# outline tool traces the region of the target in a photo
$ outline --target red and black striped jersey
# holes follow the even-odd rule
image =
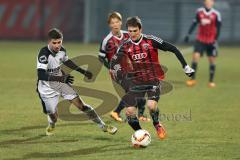
[[[111,31],[105,38],[104,38],[101,44],[99,51],[99,56],[104,58],[108,58],[109,63],[112,57],[116,52],[121,43],[129,38],[129,35],[127,31],[120,30],[122,31],[120,31],[121,33],[121,37],[114,36]]]
[[[217,23],[221,22],[221,13],[214,9],[213,8],[208,11],[203,7],[202,7],[198,9],[196,13],[196,19],[195,17],[194,21],[198,22],[199,26],[198,25],[197,40],[201,42],[211,44],[209,43],[214,43],[216,39],[217,35]]]
[[[163,44],[164,41],[160,38],[156,37],[152,35],[146,35],[142,34],[140,39],[136,42],[132,41],[130,38],[121,45],[118,50],[116,55],[114,55],[113,59],[116,59],[120,57],[118,56],[123,56],[127,57],[129,66],[120,67],[122,68],[126,68],[131,69],[127,72],[130,72],[135,73],[133,78],[133,82],[139,84],[145,83],[154,82],[164,79],[164,71],[162,70],[158,56],[158,49],[162,50],[167,51],[167,49]]]

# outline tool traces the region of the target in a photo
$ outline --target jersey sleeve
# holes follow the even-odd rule
[[[121,63],[123,59],[124,55],[125,57],[125,51],[123,43],[122,46],[121,44],[117,50],[116,54],[114,54],[110,62],[110,72],[112,79],[116,81],[117,83],[121,83],[123,79],[124,75],[122,63]]]
[[[194,19],[193,18],[192,23],[188,31],[188,34],[191,35],[197,25],[200,21],[199,14],[198,15],[199,11],[199,8],[196,12]]]
[[[222,24],[222,20],[220,12],[216,11],[217,18],[215,19],[217,19],[216,22],[217,33],[216,34],[215,40],[219,40],[218,39],[220,35],[221,28]]]
[[[37,60],[37,69],[42,69],[47,70],[48,62],[48,58],[49,54],[43,49],[41,49],[38,55]]]
[[[163,42],[164,42],[161,38],[151,35],[149,37],[152,41],[153,47],[164,51],[166,51],[168,50],[164,47]]]
[[[69,59],[67,53],[66,49],[62,47],[61,50],[62,51],[65,53],[63,57],[63,62],[65,62]]]
[[[220,24],[222,21],[222,19],[221,14],[218,10],[216,13],[217,13],[217,20]]]
[[[104,41],[102,41],[100,45],[99,52],[99,56],[103,58],[107,57],[106,56],[106,42]]]
[[[66,51],[65,54],[63,58],[63,62],[65,62],[69,59],[67,53],[66,55]]]
[[[192,21],[192,23],[199,23],[200,21],[199,14],[199,10],[197,10],[195,14],[195,16]]]

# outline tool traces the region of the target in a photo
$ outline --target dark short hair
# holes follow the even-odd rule
[[[62,39],[63,38],[63,34],[62,33],[59,29],[55,28],[53,28],[49,30],[48,34],[48,38],[51,39],[60,39],[61,38]]]
[[[137,16],[133,17],[131,17],[127,18],[126,27],[130,27],[128,26],[134,27],[138,27],[140,30],[142,28],[142,24],[141,19]]]

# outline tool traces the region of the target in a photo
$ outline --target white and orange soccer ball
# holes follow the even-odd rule
[[[137,148],[138,147],[146,147],[150,144],[151,140],[151,137],[149,132],[145,130],[141,129],[139,130],[138,130],[135,132],[134,133],[131,138],[132,145]]]

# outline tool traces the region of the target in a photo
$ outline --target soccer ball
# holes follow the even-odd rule
[[[150,144],[151,140],[151,137],[148,131],[141,129],[139,130],[138,130],[132,135],[131,140],[133,146],[136,147],[146,147]]]

